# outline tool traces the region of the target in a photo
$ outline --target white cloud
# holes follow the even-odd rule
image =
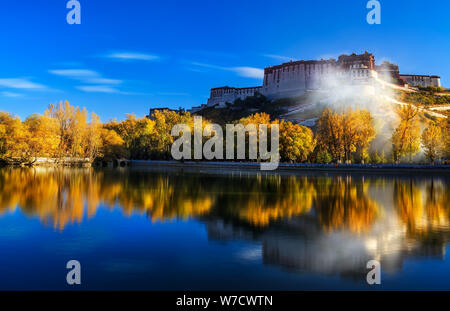
[[[0,87],[3,87],[15,89],[22,89],[35,90],[46,89],[46,86],[32,82],[26,79],[18,78],[11,78],[7,79],[0,79]]]
[[[264,75],[264,70],[262,69],[251,67],[234,67],[229,69],[235,72],[239,75],[243,77],[252,78],[263,79]]]
[[[95,71],[90,70],[86,69],[64,69],[60,70],[49,70],[49,72],[55,75],[62,76],[67,78],[84,82],[84,83],[93,84],[117,85],[122,83],[122,80],[114,79],[103,78],[101,74]]]
[[[122,83],[124,81],[115,79],[99,78],[94,78],[92,79],[87,79],[83,81],[90,84],[96,84],[113,85],[118,85]]]
[[[191,62],[191,65],[206,68],[229,71],[235,72],[237,75],[248,78],[253,78],[262,79],[264,76],[264,70],[259,68],[245,66],[235,67],[224,67],[205,63],[195,62]]]
[[[160,57],[156,55],[146,53],[134,52],[112,52],[114,53],[107,54],[106,57],[109,58],[119,60],[131,60],[150,61],[155,61],[160,59]]]
[[[227,70],[230,68],[218,66],[210,64],[198,62],[191,62],[192,65],[200,67],[208,68],[213,69],[223,70]]]
[[[78,86],[77,89],[78,89],[85,92],[94,93],[120,93],[120,91],[114,88],[114,87],[102,85],[92,85],[90,86]]]
[[[14,98],[15,97],[19,97],[23,96],[22,94],[11,92],[5,91],[1,93],[1,95],[6,97],[10,97]]]
[[[55,75],[56,75],[79,80],[89,78],[95,78],[100,77],[100,74],[94,71],[85,69],[63,69],[59,70],[49,70],[49,72]]]

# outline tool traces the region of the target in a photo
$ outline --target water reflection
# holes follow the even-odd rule
[[[112,208],[119,207],[126,216],[135,213],[145,214],[153,221],[167,221],[175,218],[184,219],[193,218],[205,224],[210,240],[250,240],[260,243],[263,262],[293,269],[328,274],[337,274],[355,277],[365,272],[365,263],[370,259],[382,260],[384,269],[395,271],[401,266],[404,256],[434,256],[443,257],[449,239],[450,225],[450,183],[448,177],[414,178],[410,177],[312,176],[296,176],[194,173],[130,170],[57,169],[34,168],[30,169],[0,169],[0,214],[5,214],[18,208],[30,217],[38,217],[44,225],[63,231],[70,223],[81,223],[87,218],[94,217],[100,207]]]
[[[360,181],[354,181],[348,176],[344,178],[340,177],[334,178],[318,179],[316,182],[317,195],[314,201],[314,205],[318,215],[319,221],[324,230],[330,231],[338,229],[344,230],[348,230],[355,233],[368,232],[376,219],[379,215],[379,206],[368,194],[368,190],[371,182],[367,179]]]

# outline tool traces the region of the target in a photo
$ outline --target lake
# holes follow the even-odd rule
[[[193,170],[158,168],[85,169],[65,168],[1,168],[0,173],[0,290],[66,290],[75,288],[66,284],[66,262],[77,259],[81,264],[82,283],[74,289],[99,290],[261,290],[384,289],[450,289],[450,260],[446,255],[450,249],[450,178],[448,174],[434,175],[379,175],[308,173],[285,174],[235,171]],[[369,286],[366,281],[367,262],[373,258],[381,263],[381,285]]]

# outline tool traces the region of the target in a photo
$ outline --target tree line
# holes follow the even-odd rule
[[[67,157],[78,158],[88,158],[92,161],[96,160],[133,159],[171,159],[171,147],[176,137],[171,136],[171,130],[175,124],[184,123],[193,129],[194,119],[190,113],[165,110],[158,110],[150,117],[139,118],[129,113],[124,121],[112,120],[106,123],[100,122],[100,118],[94,113],[89,114],[85,108],[74,107],[66,101],[55,105],[50,105],[43,115],[35,114],[22,121],[17,117],[6,112],[0,112],[0,159],[20,158],[25,160],[38,157],[59,158]],[[282,162],[335,163],[380,163],[409,161],[423,148],[426,158],[431,162],[450,156],[450,123],[449,118],[438,120],[427,120],[425,125],[421,122],[419,109],[412,105],[404,105],[397,108],[398,123],[390,138],[392,150],[388,156],[382,150],[376,150],[372,144],[377,134],[374,124],[374,118],[368,110],[350,109],[340,112],[325,108],[313,129],[284,120],[272,119],[268,113],[258,113],[236,120],[235,123],[260,125],[267,124],[269,129],[272,124],[279,124],[279,142],[280,158]],[[211,123],[207,120],[203,120],[203,127]]]

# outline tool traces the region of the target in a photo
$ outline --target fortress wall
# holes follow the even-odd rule
[[[355,54],[339,56],[338,60],[331,58],[327,60],[292,61],[275,66],[264,68],[264,74],[263,85],[260,87],[240,88],[226,87],[215,88],[211,89],[211,95],[206,106],[214,106],[225,107],[227,102],[232,103],[239,98],[242,100],[249,96],[253,96],[257,91],[261,93],[271,100],[275,99],[298,96],[304,93],[308,90],[314,90],[322,88],[327,85],[328,80],[336,79],[344,83],[353,84],[366,84],[379,75],[382,79],[389,80],[388,82],[401,85],[403,80],[414,86],[441,86],[440,77],[436,76],[410,75],[399,75],[398,66],[384,61],[380,66],[376,66],[374,56],[367,52],[359,55]]]
[[[327,76],[334,72],[336,66],[334,62],[330,61],[300,61],[283,64],[279,66],[271,67],[266,68],[262,91],[264,95],[270,99],[302,95],[307,89],[319,89],[322,85]]]
[[[429,87],[441,87],[440,77],[439,76],[419,75],[412,75],[400,74],[400,78],[402,79],[410,85],[414,86]]]
[[[226,103],[233,104],[236,99],[244,99],[250,96],[254,96],[256,92],[261,92],[262,87],[249,87],[245,88],[224,87],[216,88],[211,89],[211,93],[207,103],[207,107],[216,106],[221,108],[226,107]]]

